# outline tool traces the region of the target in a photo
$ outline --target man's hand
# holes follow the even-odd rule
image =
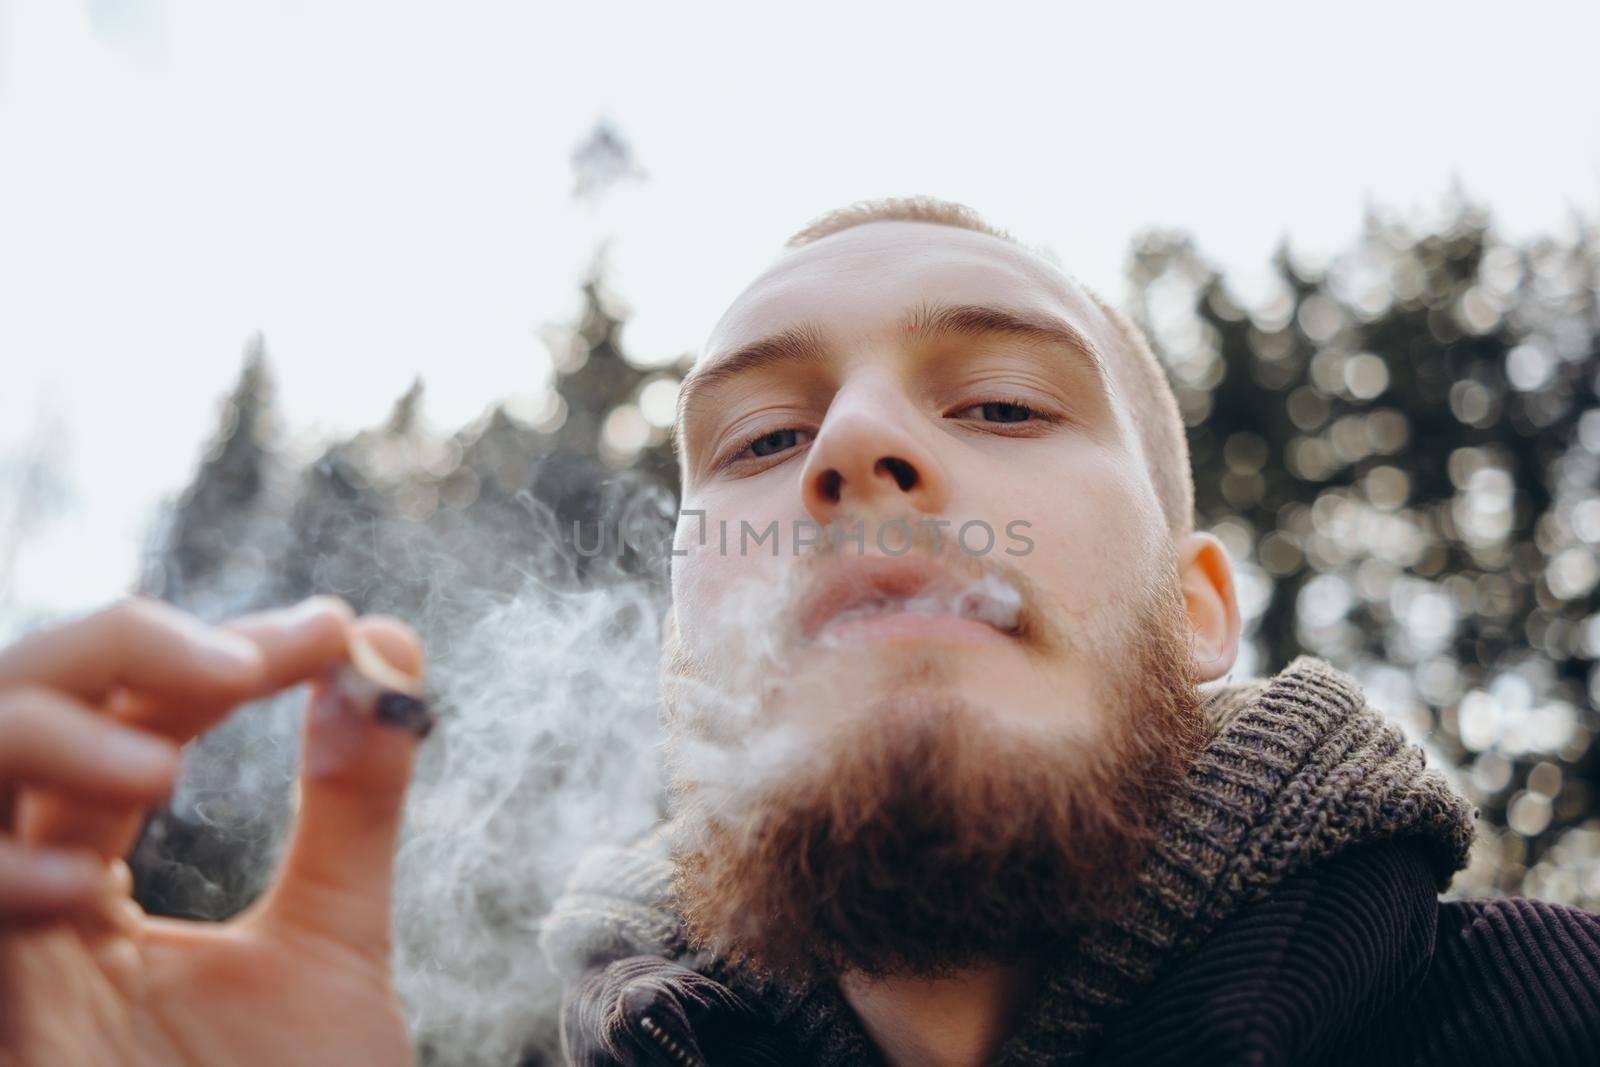
[[[249,616],[213,628],[161,602],[135,598],[63,627],[34,634],[0,651],[0,1064],[99,1065],[408,1064],[411,1046],[389,974],[390,884],[394,847],[416,739],[348,708],[323,680],[357,632],[397,668],[420,675],[420,642],[401,622],[376,616],[357,620],[341,601],[318,597],[294,608]],[[148,918],[130,897],[131,877],[121,858],[133,844],[144,810],[165,796],[177,777],[180,747],[238,706],[303,681],[314,683],[304,742],[297,821],[278,880],[248,911],[224,925]]]

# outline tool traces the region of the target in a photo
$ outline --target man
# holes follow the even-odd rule
[[[1228,557],[1213,538],[1195,531],[1184,431],[1165,377],[1136,329],[1057,269],[957,205],[914,199],[855,205],[813,223],[729,307],[682,390],[678,428],[683,489],[664,674],[674,808],[670,825],[637,847],[593,856],[545,925],[547,954],[571,982],[562,1037],[579,1064],[842,1064],[1245,1063],[1580,1063],[1600,1056],[1600,922],[1588,914],[1527,901],[1440,904],[1436,895],[1465,862],[1474,813],[1340,674],[1304,658],[1268,682],[1198,692],[1232,667],[1240,629]]]
[[[578,1064],[1475,1063],[1587,1063],[1600,1049],[1600,924],[1592,915],[1525,901],[1440,904],[1436,894],[1466,859],[1472,812],[1339,673],[1307,659],[1260,683],[1199,691],[1231,669],[1240,631],[1229,562],[1216,540],[1194,531],[1184,434],[1164,378],[1135,330],[1051,265],[954,205],[918,200],[859,205],[810,226],[728,309],[682,393],[679,438],[684,493],[662,677],[674,811],[648,840],[591,856],[545,925],[548,956],[570,980],[562,1039]],[[238,921],[211,928],[151,920],[131,909],[122,865],[139,810],[171,784],[179,744],[240,701],[328,671],[359,633],[403,670],[418,671],[421,651],[403,626],[323,602],[207,628],[163,606],[134,601],[0,651],[0,777],[17,787],[0,861],[0,1063],[401,1063],[407,1042],[388,979],[388,871],[412,742],[352,713],[325,684],[315,687],[297,828],[279,882]]]

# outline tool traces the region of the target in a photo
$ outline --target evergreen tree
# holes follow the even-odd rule
[[[1131,270],[1139,315],[1171,369],[1189,426],[1200,525],[1218,531],[1240,560],[1255,663],[1270,670],[1307,651],[1360,675],[1381,705],[1461,775],[1486,813],[1480,864],[1457,884],[1465,889],[1552,893],[1569,898],[1579,890],[1543,857],[1583,846],[1600,872],[1600,823],[1593,823],[1600,768],[1594,745],[1600,635],[1596,542],[1600,540],[1600,412],[1597,408],[1600,262],[1587,229],[1570,246],[1547,240],[1522,249],[1496,238],[1485,213],[1463,202],[1439,230],[1418,234],[1373,213],[1355,246],[1324,267],[1301,263],[1285,247],[1275,259],[1275,286],[1249,306],[1180,234],[1151,234],[1136,249]],[[1600,905],[1600,888],[1579,899]]]
[[[258,334],[247,343],[241,372],[233,391],[223,403],[219,425],[188,488],[158,523],[139,588],[209,617],[234,613],[261,604],[269,575],[287,545],[280,514],[283,485],[287,472],[275,453],[273,397],[263,338]]]

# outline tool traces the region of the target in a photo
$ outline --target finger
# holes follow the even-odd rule
[[[94,954],[98,962],[106,962],[107,957],[121,954],[107,951],[118,945],[137,946],[143,942],[147,917],[142,907],[131,896],[133,885],[131,871],[123,860],[113,860],[106,864],[106,877],[98,908],[86,909],[72,917],[73,924],[84,945]]]
[[[267,668],[253,696],[263,696],[299,682],[311,679],[346,657],[354,614],[349,605],[339,598],[328,596],[314,596],[292,607],[243,616],[224,624],[224,628],[247,638],[261,650]]]
[[[324,671],[346,655],[352,611],[340,599],[316,596],[293,607],[241,617],[218,629],[254,649],[257,664],[251,676],[234,679],[228,686],[190,690],[187,696],[174,697],[172,687],[164,691],[119,691],[106,703],[109,718],[183,744],[219,722],[240,702],[259,698]],[[21,835],[29,842],[84,846],[108,858],[124,855],[134,844],[142,818],[144,804],[117,804],[53,795],[27,797],[18,820]]]
[[[109,887],[113,896],[120,898],[131,897],[134,887],[133,875],[129,864],[121,859],[115,859],[106,864]]]
[[[165,795],[175,781],[180,765],[179,749],[173,743],[135,728],[118,724],[96,714],[92,708],[66,695],[29,685],[0,691],[0,780],[48,789],[59,794],[112,803],[150,803]]]
[[[231,702],[258,682],[264,667],[259,649],[242,635],[207,625],[168,604],[146,597],[133,597],[71,623],[30,634],[0,652],[0,688],[27,683],[66,692],[88,702],[99,702],[119,688],[210,704]]]
[[[114,938],[138,941],[142,939],[146,916],[141,906],[132,897],[133,884],[131,870],[124,860],[103,861],[104,875],[97,907],[86,908],[72,917],[73,925],[86,943]]]
[[[92,853],[76,850],[25,847],[0,838],[0,925],[69,915],[103,908],[108,888],[108,875],[104,863]]]
[[[312,707],[307,719],[297,821],[280,878],[264,903],[263,914],[269,922],[290,923],[386,961],[388,957],[390,913],[389,898],[394,852],[417,740],[411,733],[383,724],[342,697],[336,687],[321,682],[314,687]],[[414,634],[396,619],[368,618],[356,622],[356,631],[394,666],[417,678],[421,676],[421,646]]]
[[[374,614],[362,617],[356,627],[356,631],[393,666],[413,678],[421,678],[423,671],[423,649],[420,639],[412,629],[401,620],[390,616]]]
[[[112,714],[120,720],[138,725],[184,744],[217,723],[239,703],[259,699],[319,675],[346,656],[353,613],[347,604],[334,597],[316,596],[291,607],[242,616],[221,625],[222,631],[245,640],[258,651],[261,671],[221,701],[190,698],[173,700],[160,693],[135,693],[112,705]]]

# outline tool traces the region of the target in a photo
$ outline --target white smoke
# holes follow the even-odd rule
[[[550,514],[534,506],[528,520],[549,532],[544,557],[516,564],[528,576],[516,593],[491,594],[451,578],[463,555],[504,552],[493,542],[444,544],[412,526],[382,532],[358,573],[391,574],[398,564],[435,577],[420,608],[400,611],[425,637],[429,684],[443,719],[422,748],[408,796],[394,883],[395,978],[424,1065],[510,1067],[528,1058],[554,1062],[561,987],[539,948],[540,923],[579,859],[589,848],[631,840],[663,816],[663,738],[658,672],[668,600],[664,584],[603,559],[590,561],[591,583],[551,579],[574,572],[573,541],[593,543],[592,531],[561,537]],[[304,694],[299,689],[245,711],[190,747],[170,826],[205,829],[212,837],[141,842],[142,867],[180,874],[190,912],[222,917],[224,904],[265,886],[274,874],[288,826]],[[717,669],[705,677],[674,676],[680,702],[718,725],[719,743],[684,742],[674,749],[674,772],[715,787],[715,804],[734,822],[750,792],[806,765],[819,751],[806,718],[761,719],[776,686],[787,685],[791,634],[783,622],[795,605],[796,577],[815,574],[785,558],[738,569],[742,577],[719,591],[716,618],[701,621]],[[969,615],[1003,626],[1015,624],[1020,596],[1001,576],[973,564],[901,601],[902,611]],[[666,540],[670,501],[648,499],[629,541]],[[196,864],[195,842],[227,841],[226,863]],[[839,699],[848,693],[849,679],[824,679]],[[202,613],[218,618],[238,607],[230,603]]]
[[[431,684],[452,712],[423,749],[408,798],[405,828],[395,872],[396,980],[419,1045],[434,1063],[508,1065],[530,1047],[551,1056],[561,990],[537,947],[540,920],[582,853],[598,844],[620,842],[640,832],[659,816],[657,659],[660,651],[661,596],[645,583],[627,583],[579,593],[525,595],[496,605],[429,660]]]
[[[846,624],[890,613],[970,618],[1009,632],[1020,626],[1025,597],[995,560],[961,554],[947,542],[941,547],[922,536],[918,552],[940,558],[949,568],[903,596],[885,590],[872,574],[845,567],[831,568],[816,557],[863,555],[847,542],[831,542],[815,549],[812,560],[780,559],[719,589],[715,612],[696,622],[699,649],[695,666],[669,677],[685,727],[674,732],[667,746],[670,775],[695,793],[699,831],[714,825],[737,832],[759,794],[788,778],[818,772],[817,761],[829,758],[818,732],[837,728],[844,717],[871,713],[872,704],[855,701],[860,680],[843,673],[833,657],[808,655],[802,646],[813,638],[820,647],[851,642]],[[799,614],[812,584],[827,577],[848,582],[841,609],[812,638],[801,636]]]
[[[424,638],[430,695],[442,720],[419,750],[394,871],[394,976],[423,1065],[510,1067],[524,1061],[555,1062],[560,987],[537,946],[540,921],[583,852],[596,845],[626,841],[659,819],[660,808],[658,663],[667,593],[650,556],[664,550],[673,501],[649,486],[630,486],[620,522],[608,511],[606,553],[580,562],[574,543],[595,543],[593,528],[561,530],[551,509],[527,497],[519,526],[541,548],[517,551],[488,523],[441,532],[416,523],[379,523],[370,536],[347,538],[333,555],[314,561],[313,586],[404,617]],[[162,909],[203,918],[224,919],[267,886],[276,874],[291,822],[307,688],[301,686],[241,710],[187,748],[182,776],[166,811],[150,823],[138,847],[134,867]],[[260,576],[242,596],[233,578],[191,590],[179,605],[215,621],[284,599]],[[624,565],[618,529],[636,554]],[[514,591],[488,591],[512,574]],[[423,590],[407,599],[393,589]]]

